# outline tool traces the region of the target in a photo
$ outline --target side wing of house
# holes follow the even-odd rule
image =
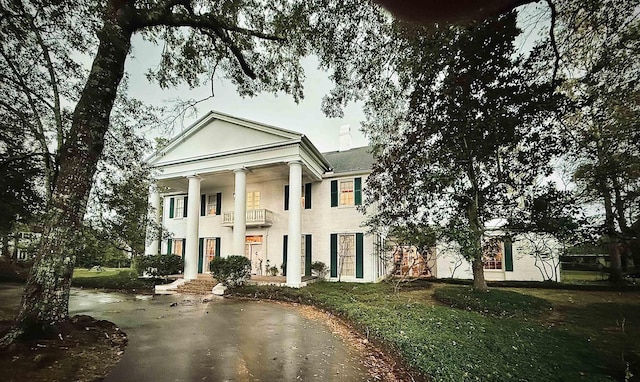
[[[556,240],[546,235],[530,233],[526,234],[521,233],[508,238],[503,235],[493,236],[488,239],[495,240],[495,250],[487,251],[483,258],[484,273],[487,281],[560,281],[560,247]],[[454,243],[439,243],[437,247],[436,266],[437,272],[435,277],[442,278],[473,279],[471,264],[461,256],[459,249]]]

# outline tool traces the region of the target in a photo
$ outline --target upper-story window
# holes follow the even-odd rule
[[[335,180],[331,181],[331,207],[362,205],[362,178],[357,177],[347,179]]]
[[[187,216],[186,211],[187,197],[185,196],[177,197],[171,197],[169,200],[169,218],[182,218]]]
[[[175,202],[175,206],[174,217],[179,218],[185,217],[184,216],[184,211],[185,207],[184,202],[184,198],[176,198]]]
[[[306,209],[311,209],[312,203],[311,204],[312,190],[312,183],[305,183],[301,189],[301,197],[300,201],[301,205],[301,208]],[[285,185],[284,192],[284,210],[289,210],[289,185]]]
[[[200,216],[212,216],[221,214],[221,210],[222,194],[220,193],[216,193],[214,194],[202,194],[200,200]]]
[[[354,184],[353,180],[343,180],[339,182],[339,206],[347,206],[354,205]]]
[[[207,214],[210,215],[216,215],[217,207],[217,195],[213,194],[215,195],[208,195],[207,198]]]
[[[247,193],[246,205],[246,209],[249,210],[255,210],[260,209],[260,200],[261,196],[259,191],[253,191]]]

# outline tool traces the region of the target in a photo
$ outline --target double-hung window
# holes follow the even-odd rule
[[[331,207],[339,207],[361,205],[362,203],[362,177],[355,177],[357,178],[352,178],[336,180],[331,180]]]
[[[260,209],[260,197],[261,199],[260,191],[253,191],[247,193],[246,205],[246,209],[249,210],[255,210]]]
[[[173,216],[180,218],[184,217],[184,207],[185,209],[184,203],[184,199],[182,198],[177,198],[175,203],[175,215]]]

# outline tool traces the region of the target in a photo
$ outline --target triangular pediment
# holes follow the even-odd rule
[[[211,112],[205,116],[171,140],[165,148],[147,160],[153,166],[161,166],[165,164],[187,161],[233,153],[240,153],[300,141],[302,134],[238,118],[215,112]]]

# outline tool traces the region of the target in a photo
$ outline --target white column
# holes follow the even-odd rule
[[[299,288],[301,285],[301,205],[302,189],[302,166],[300,161],[289,162],[289,210],[288,233],[287,263],[286,268],[287,270],[286,285],[290,287]]]
[[[160,196],[157,190],[157,186],[152,184],[149,188],[148,203],[150,207],[148,213],[149,222],[154,224],[154,226],[151,230],[147,226],[145,245],[145,255],[158,255],[160,231],[159,233],[155,227],[160,227]]]
[[[246,169],[243,168],[234,170],[235,176],[234,211],[233,234],[233,255],[237,255],[244,256],[245,252],[246,228]]]
[[[184,263],[184,276],[185,280],[192,280],[197,278],[198,268],[197,270],[198,260],[198,245],[200,209],[200,188],[201,178],[197,176],[188,176],[188,192],[187,217],[187,224]]]

